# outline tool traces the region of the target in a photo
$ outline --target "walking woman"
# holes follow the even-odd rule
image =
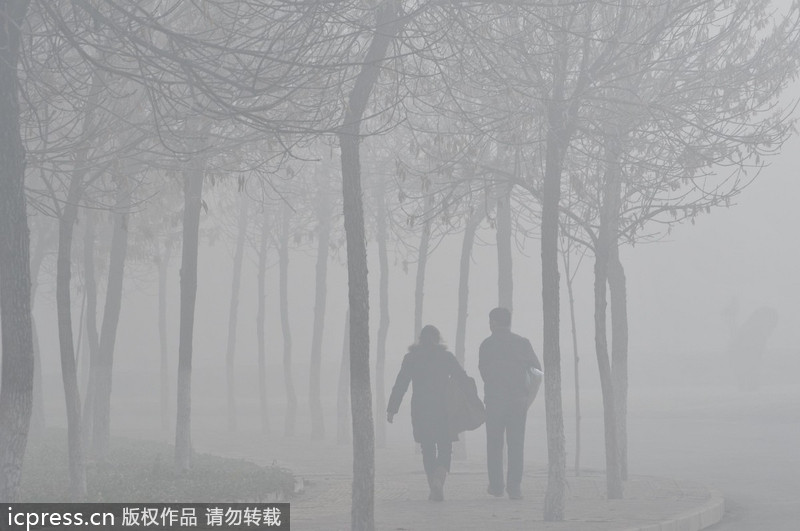
[[[404,358],[389,399],[387,410],[387,421],[391,424],[410,383],[413,382],[411,405],[411,416],[414,438],[421,446],[424,467],[430,488],[429,501],[443,501],[444,497],[443,490],[446,476],[450,469],[452,442],[459,438],[452,434],[448,424],[446,399],[448,379],[453,378],[468,379],[467,375],[453,354],[442,345],[439,330],[431,325],[427,325],[421,331],[418,343],[411,346]]]

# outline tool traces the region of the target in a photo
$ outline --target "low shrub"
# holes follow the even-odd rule
[[[263,467],[249,461],[202,454],[193,455],[193,468],[184,474],[174,467],[174,447],[163,443],[116,438],[112,440],[106,462],[87,464],[87,480],[88,502],[137,502],[141,503],[176,502],[257,502],[287,500],[294,491],[294,479],[290,471],[276,466]],[[19,502],[64,502],[73,501],[70,496],[66,433],[62,430],[47,430],[42,436],[30,441],[24,463],[19,498]]]

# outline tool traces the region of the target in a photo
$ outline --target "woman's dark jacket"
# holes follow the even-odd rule
[[[411,415],[414,438],[416,442],[447,442],[458,440],[457,435],[451,434],[448,428],[446,402],[448,378],[454,377],[467,379],[467,375],[453,354],[440,345],[421,346],[413,345],[405,356],[388,402],[387,413],[396,414],[409,384],[413,383],[411,403]]]

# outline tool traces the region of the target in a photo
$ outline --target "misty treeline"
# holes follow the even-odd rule
[[[341,325],[326,319],[327,268],[331,253],[347,256],[349,306],[340,383],[338,439],[353,444],[352,529],[374,529],[374,454],[386,439],[383,423],[373,424],[373,409],[384,411],[390,251],[416,267],[415,334],[421,324],[427,258],[442,238],[461,238],[455,355],[464,363],[470,259],[478,230],[496,232],[499,305],[513,307],[512,248],[515,240],[541,240],[544,368],[548,464],[545,520],[564,519],[566,446],[561,396],[560,279],[565,276],[571,305],[573,272],[587,252],[594,257],[595,349],[602,386],[608,498],[621,498],[627,471],[627,321],[625,273],[618,248],[661,237],[674,225],[730,203],[791,134],[794,122],[781,93],[797,77],[800,8],[760,0],[487,2],[374,0],[291,1],[5,0],[0,3],[0,297],[2,316],[2,387],[0,391],[0,500],[15,500],[30,426],[42,423],[33,301],[41,275],[55,275],[60,355],[67,414],[71,489],[76,500],[86,496],[85,459],[104,459],[109,442],[114,348],[126,275],[148,267],[158,277],[162,415],[169,392],[176,392],[175,463],[182,471],[191,468],[191,365],[200,238],[227,238],[233,243],[234,265],[230,285],[225,359],[229,429],[236,429],[235,379],[237,314],[244,248],[252,248],[258,258],[258,354],[262,429],[274,431],[266,398],[265,271],[277,257],[286,403],[284,435],[294,435],[298,400],[294,386],[288,283],[290,251],[301,247],[317,254],[308,401],[313,439],[326,437],[320,392],[323,327]],[[367,242],[377,244],[379,299],[374,386],[370,374]],[[168,333],[179,336],[177,387],[168,378]],[[179,325],[166,323],[166,289],[180,290]],[[89,354],[88,374],[79,375],[75,357],[84,343]],[[167,286],[168,264],[180,263],[180,286]],[[55,270],[42,267],[46,256],[56,253]]]

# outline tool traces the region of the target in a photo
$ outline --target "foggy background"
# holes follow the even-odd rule
[[[775,307],[780,319],[768,341],[763,362],[763,392],[797,390],[796,375],[800,365],[800,278],[796,273],[800,258],[795,229],[800,223],[796,197],[800,197],[800,141],[794,137],[728,209],[720,208],[698,218],[696,224],[683,223],[662,241],[621,248],[629,286],[631,408],[636,408],[636,393],[669,386],[709,387],[712,392],[735,391],[736,383],[727,351],[731,330],[724,311],[735,300],[740,324],[759,306]],[[155,428],[159,427],[157,304],[157,284],[153,270],[148,274],[126,279],[115,357],[113,407],[124,410],[133,407]],[[224,373],[233,242],[218,241],[213,245],[201,242],[193,367],[195,413],[203,417],[217,417],[221,427],[225,416]],[[291,252],[289,282],[294,374],[301,415],[307,414],[308,365],[314,297],[314,251]],[[453,233],[429,257],[422,322],[437,325],[451,350],[454,344],[460,239]],[[485,228],[481,234],[484,243],[473,248],[465,369],[480,382],[477,367],[477,347],[488,334],[488,311],[497,304],[496,252],[493,232]],[[244,422],[249,411],[257,416],[255,321],[256,256],[253,247],[247,248],[242,276],[237,344],[237,395]],[[512,329],[529,338],[541,358],[541,277],[538,240],[530,239],[514,255],[515,290]],[[346,304],[346,274],[343,250],[330,261],[328,294],[323,353],[323,396],[334,418]],[[386,383],[388,392],[409,344],[413,343],[414,263],[404,273],[399,255],[390,253],[390,325],[388,338]],[[36,308],[49,424],[65,424],[55,321],[54,280],[43,273]],[[591,255],[580,268],[575,284],[577,329],[585,407],[600,406],[599,380],[593,342]],[[276,432],[281,430],[284,403],[276,251],[270,249],[272,267],[267,271],[267,332],[271,419]],[[563,396],[568,403],[573,391],[574,367],[566,292],[562,285],[561,323]],[[371,346],[374,351],[377,322],[377,246],[370,241]],[[178,314],[178,262],[173,251],[168,292],[169,325],[175,326]],[[169,330],[170,352],[177,352],[177,330]],[[534,405],[533,417],[543,415],[542,399]],[[297,437],[311,429],[301,419]],[[114,428],[120,428],[126,421],[114,417]],[[175,375],[176,356],[172,356],[171,376]],[[335,419],[328,418],[328,437]],[[565,408],[565,424],[569,425],[569,408]]]
[[[795,228],[800,226],[799,140],[794,137],[728,209],[719,209],[679,226],[660,242],[622,248],[629,286],[631,474],[695,479],[724,491],[729,514],[718,529],[748,529],[766,523],[772,529],[791,529],[798,512],[796,497],[800,474],[792,455],[800,436],[800,391],[795,380],[800,368],[798,249]],[[115,362],[111,433],[173,442],[174,431],[160,429],[156,282],[153,271],[126,280]],[[225,433],[225,348],[233,243],[220,241],[201,243],[194,357],[193,424],[199,451],[203,451],[203,433]],[[586,258],[575,280],[582,414],[581,467],[591,470],[604,469],[601,395],[593,342],[591,257]],[[294,377],[298,400],[297,440],[308,439],[310,432],[307,391],[314,293],[314,252],[291,252],[289,285]],[[252,247],[246,250],[240,299],[236,377],[240,435],[259,435],[255,330],[256,255]],[[762,359],[761,388],[744,394],[739,391],[728,349],[731,331],[724,311],[735,301],[739,324],[760,306],[773,306],[780,316]],[[326,417],[325,445],[336,445],[336,391],[341,359],[346,301],[346,272],[342,252],[330,260],[327,313],[323,347],[322,394]],[[494,232],[484,227],[480,235],[484,243],[473,250],[465,367],[483,389],[477,370],[477,346],[488,334],[488,311],[497,304]],[[437,325],[450,349],[454,343],[460,238],[447,236],[429,258],[423,322]],[[288,457],[280,453],[285,408],[276,258],[271,248],[267,295],[267,327],[270,433],[263,453],[283,464]],[[385,384],[388,395],[407,347],[413,342],[414,263],[404,272],[400,255],[390,253],[390,317]],[[515,292],[512,330],[529,337],[541,358],[541,279],[538,240],[532,239],[514,253]],[[66,426],[55,323],[52,281],[44,274],[35,310],[42,352],[47,425]],[[568,470],[573,468],[575,455],[574,366],[566,293],[562,283],[562,374]],[[526,444],[528,468],[547,463],[543,398],[541,394],[529,413]],[[408,449],[409,467],[415,467],[407,395],[395,423],[387,426],[387,446]],[[375,330],[377,326],[377,246],[369,244],[371,295],[371,366],[374,374]],[[178,317],[178,261],[173,259],[169,273],[169,324],[174,326]],[[466,435],[469,456],[481,460],[485,443],[482,429]],[[170,355],[170,386],[173,393],[176,356]],[[177,352],[177,332],[169,332],[170,353]],[[385,412],[375,411],[375,423],[385,422]]]
[[[658,241],[620,247],[627,280],[629,334],[629,429],[630,473],[693,479],[722,490],[730,511],[718,529],[795,529],[800,517],[800,469],[794,453],[800,438],[800,279],[797,274],[800,258],[796,228],[800,226],[800,140],[795,133],[742,193],[735,196],[729,208],[719,207],[677,225]],[[259,209],[252,207],[239,296],[235,379],[238,431],[227,430],[226,348],[235,242],[237,195],[246,194],[256,206],[260,194],[257,183],[224,177],[224,163],[217,167],[217,182],[203,191],[192,368],[192,435],[197,451],[225,451],[224,441],[242,437],[263,442],[263,457],[307,474],[327,448],[342,446],[337,442],[337,396],[347,313],[347,265],[341,225],[341,177],[338,154],[334,154],[319,165],[329,166],[334,211],[322,353],[321,389],[325,418],[325,439],[311,443],[315,455],[286,454],[287,444],[310,441],[309,376],[315,289],[316,242],[301,235],[316,231],[316,220],[306,220],[289,250],[288,288],[293,380],[298,401],[296,430],[289,438],[283,434],[286,408],[277,244],[269,243],[266,298],[267,377],[270,431],[262,434],[259,406],[256,327]],[[180,242],[178,237],[168,269],[167,328],[169,360],[169,426],[161,426],[157,265],[141,255],[126,263],[122,306],[113,359],[111,434],[174,443],[178,338]],[[602,400],[594,340],[593,253],[588,251],[576,275],[574,284],[582,416],[581,466],[591,471],[605,468]],[[414,291],[419,227],[403,232],[401,243],[389,243],[389,326],[384,384],[387,398],[403,357],[414,338]],[[40,350],[45,421],[48,426],[67,427],[55,300],[55,245],[49,246],[38,278],[34,312]],[[422,324],[435,324],[452,351],[455,343],[462,226],[443,236],[435,234],[427,264]],[[483,390],[477,367],[478,345],[489,334],[488,312],[498,304],[498,262],[494,228],[484,220],[479,229],[471,261],[465,368]],[[530,339],[537,353],[542,356],[542,276],[539,238],[514,233],[514,295],[512,330]],[[754,311],[773,307],[779,318],[762,354],[745,359],[757,384],[747,392],[739,389],[731,339]],[[560,343],[568,476],[575,460],[575,367],[564,268],[561,272]],[[526,466],[543,468],[547,462],[543,391],[528,414]],[[407,449],[409,467],[421,468],[420,458],[413,453],[408,393],[393,425],[385,425],[389,449]],[[374,235],[368,234],[372,389],[375,393],[375,351],[378,322],[378,255]],[[171,194],[163,189],[135,207],[129,220],[134,233],[150,208],[168,210],[179,217],[183,207],[177,193]],[[105,297],[111,215],[98,215],[98,320]],[[73,249],[72,316],[76,339],[82,326],[82,261],[77,246]],[[300,218],[310,209],[312,190],[292,191],[284,199]],[[469,458],[483,459],[484,430],[466,434]],[[83,393],[89,366],[85,335],[78,353],[78,379]],[[31,212],[33,238],[41,238],[47,221],[41,212]],[[363,143],[394,153],[405,147],[368,139]],[[788,106],[800,99],[797,82],[780,100]],[[278,226],[279,201],[273,201],[273,228]],[[373,411],[376,425],[385,423],[385,411]],[[80,215],[74,239],[84,239]],[[365,180],[375,170],[363,163]],[[367,213],[368,232],[375,213]],[[335,463],[345,471],[351,463]],[[310,179],[298,185],[311,189]]]

